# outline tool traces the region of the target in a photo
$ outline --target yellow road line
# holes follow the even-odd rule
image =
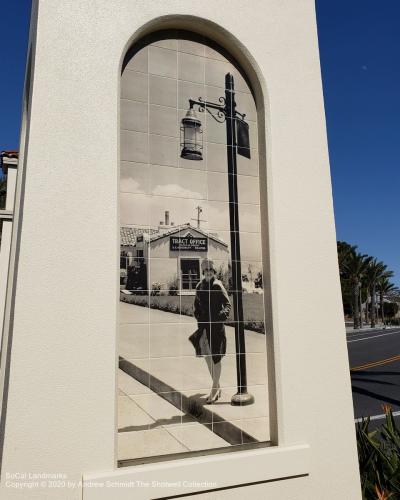
[[[350,371],[353,372],[358,371],[377,366],[388,364],[400,360],[400,354],[399,354],[387,359],[380,360],[351,368]]]

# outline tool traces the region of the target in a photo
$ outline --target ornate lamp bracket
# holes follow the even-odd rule
[[[198,110],[199,112],[203,112],[207,111],[211,115],[213,119],[219,123],[224,123],[226,119],[226,114],[225,97],[219,97],[219,102],[222,104],[218,104],[205,100],[201,97],[199,97],[198,100],[189,99],[190,107],[191,109],[195,105],[197,105],[199,109]]]

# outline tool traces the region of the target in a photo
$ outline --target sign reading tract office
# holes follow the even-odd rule
[[[188,233],[188,236],[183,238],[181,237],[170,237],[170,251],[184,251],[203,252],[208,250],[208,238],[200,238],[194,237]]]

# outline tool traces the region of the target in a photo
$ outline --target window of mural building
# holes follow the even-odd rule
[[[264,299],[264,286],[261,236],[257,114],[254,97],[244,75],[230,57],[210,42],[179,32],[154,36],[129,50],[124,62],[121,79],[120,250],[120,326],[119,330],[118,457],[120,465],[183,453],[227,451],[266,444],[269,440],[269,421]]]

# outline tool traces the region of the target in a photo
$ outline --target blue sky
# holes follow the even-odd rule
[[[400,10],[400,0],[334,0],[316,0],[321,64],[323,81],[337,233],[337,238],[359,246],[359,250],[382,259],[395,274],[394,282],[400,287],[400,230],[400,196],[400,32],[399,28]],[[18,149],[22,93],[29,22],[30,0],[0,0],[0,17],[3,21],[0,33],[0,59],[2,67],[2,76],[0,80],[0,149]]]
[[[375,0],[317,0],[317,13],[320,53],[324,92],[337,234],[337,238],[359,246],[359,250],[382,259],[395,274],[393,281],[400,287],[400,233],[399,229],[400,207],[400,34],[399,26],[400,10],[400,0],[386,0],[379,2]]]

